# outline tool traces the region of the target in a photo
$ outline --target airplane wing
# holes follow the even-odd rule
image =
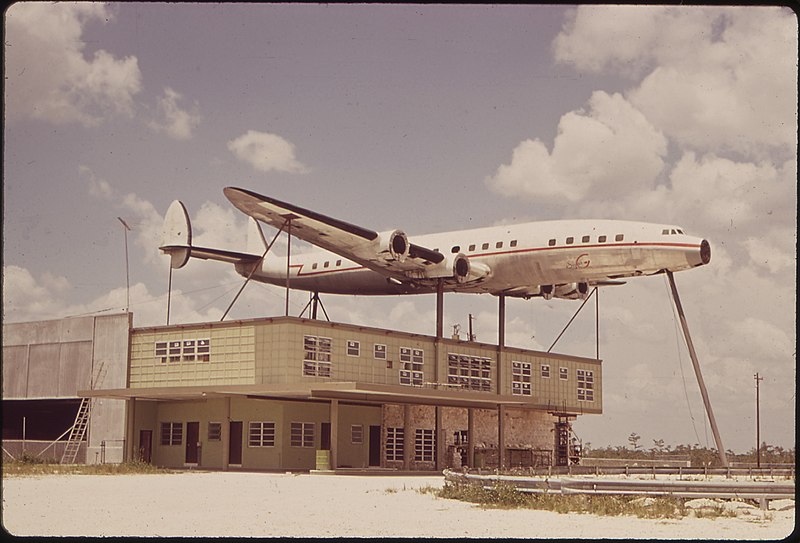
[[[473,270],[464,256],[461,270],[463,277],[454,271],[457,259],[453,257],[449,259],[442,253],[409,242],[405,233],[399,230],[383,234],[291,204],[241,188],[225,187],[224,193],[234,206],[246,214],[279,229],[288,229],[286,220],[291,220],[291,235],[351,260],[382,274],[400,281],[413,281],[435,278],[454,278],[461,283],[488,275],[489,269],[483,270],[481,265],[473,265]]]

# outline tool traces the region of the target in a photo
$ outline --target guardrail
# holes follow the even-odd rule
[[[746,476],[752,478],[774,477],[795,478],[795,466],[778,468],[772,467],[759,468],[747,467],[730,467],[726,468],[657,466],[616,466],[610,467],[571,465],[571,466],[527,468],[518,468],[519,475],[528,476],[579,475],[649,475],[653,476],[660,475],[695,476],[725,476],[726,478]],[[490,473],[496,470],[484,470]],[[483,470],[478,470],[478,474]]]
[[[702,497],[731,499],[735,498],[765,500],[788,498],[793,498],[795,494],[795,486],[793,482],[732,480],[685,480],[663,479],[659,480],[625,479],[612,479],[596,477],[586,478],[561,478],[503,475],[481,475],[444,470],[445,481],[478,484],[489,489],[501,481],[514,486],[519,492],[536,493],[587,494],[596,495],[606,494],[650,496],[671,496],[685,498],[698,498]]]

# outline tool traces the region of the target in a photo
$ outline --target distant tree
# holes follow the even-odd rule
[[[665,444],[664,439],[657,439],[659,440],[654,439],[653,442],[653,446],[651,450],[654,454],[657,453],[662,453],[665,449]]]
[[[631,447],[634,451],[636,451],[640,448],[639,441],[642,437],[637,434],[638,433],[632,432],[628,438],[629,443]]]

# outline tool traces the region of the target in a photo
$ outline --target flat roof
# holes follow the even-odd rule
[[[77,393],[85,397],[119,399],[136,399],[157,401],[198,400],[225,397],[241,397],[286,400],[341,400],[349,403],[378,404],[400,404],[433,405],[455,407],[495,408],[500,405],[541,410],[564,411],[558,405],[538,403],[521,397],[473,391],[439,389],[426,387],[413,387],[402,385],[389,385],[346,381],[340,382],[288,384],[227,385],[211,385],[83,390]],[[600,413],[600,410],[582,409],[583,413]]]
[[[328,321],[287,316],[279,317],[265,317],[239,320],[163,325],[150,327],[132,328],[132,332],[166,332],[172,330],[213,328],[235,326],[265,324],[278,324],[285,323],[310,325],[333,329],[339,329],[370,333],[378,335],[395,336],[410,338],[420,338],[431,341],[437,341],[435,336],[398,331],[373,327]],[[601,364],[602,360],[592,358],[526,349],[504,345],[502,352],[539,355],[547,358],[578,361],[591,364]],[[487,349],[497,349],[497,344],[469,341],[456,340],[446,337],[438,339],[442,344],[450,346],[473,347]]]

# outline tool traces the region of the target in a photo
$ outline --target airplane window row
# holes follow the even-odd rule
[[[575,243],[575,237],[570,236],[565,239],[565,244],[570,245]],[[600,235],[597,239],[597,243],[603,243],[607,242],[607,235]],[[592,237],[588,235],[581,236],[581,243],[589,243]],[[616,242],[620,242],[624,240],[624,234],[617,234],[614,238]],[[556,238],[551,238],[548,243],[549,246],[555,246],[557,242]]]
[[[675,229],[673,228],[671,229],[666,228],[662,230],[662,235],[669,235],[684,234],[684,233],[681,228]]]
[[[457,245],[451,248],[451,251],[453,254],[461,252],[461,246]],[[474,252],[477,248],[477,244],[469,244],[467,251],[470,252]],[[494,248],[499,249],[503,248],[505,242],[499,241],[494,244]],[[481,244],[480,250],[488,250],[491,244],[487,242]],[[513,248],[518,246],[518,240],[511,240],[509,243],[509,247]]]
[[[323,268],[329,268],[330,266],[330,261],[325,261],[323,264]],[[316,262],[312,263],[312,270],[316,270],[318,268],[318,264],[319,263]],[[342,260],[338,259],[340,260],[336,260],[335,265],[336,267],[340,267],[342,264]]]

